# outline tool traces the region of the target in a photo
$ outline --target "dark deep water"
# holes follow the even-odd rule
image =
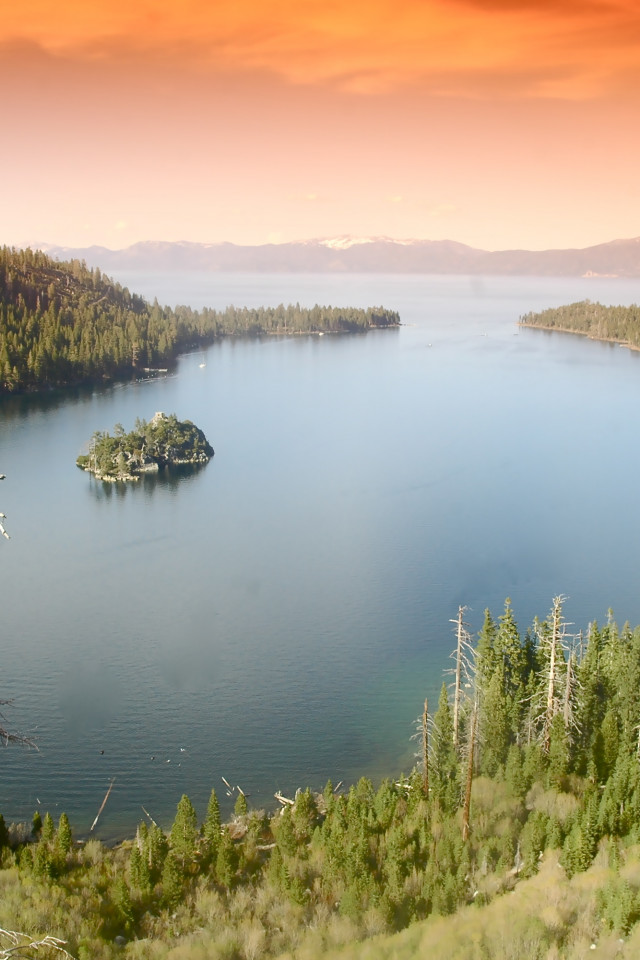
[[[15,702],[4,709],[11,725],[36,736],[40,751],[3,750],[0,807],[6,819],[30,819],[34,809],[67,812],[78,835],[87,832],[113,776],[117,780],[96,832],[106,838],[132,832],[144,805],[154,818],[169,825],[182,792],[188,793],[202,817],[211,786],[226,800],[223,776],[249,793],[253,806],[273,806],[273,791],[400,772],[413,764],[412,724],[426,695],[436,697],[453,640],[451,619],[462,602],[476,631],[488,605],[497,616],[509,595],[522,630],[561,592],[569,597],[564,613],[581,628],[613,608],[618,621],[640,622],[637,412],[640,406],[640,355],[619,347],[516,327],[520,313],[588,297],[612,304],[639,301],[640,281],[511,278],[162,275],[117,278],[160,302],[216,306],[289,302],[387,306],[399,310],[405,327],[355,336],[226,341],[180,359],[175,375],[150,382],[0,401],[0,506],[13,540],[0,542],[2,669],[1,697]],[[123,487],[97,483],[74,466],[92,433],[160,411],[191,419],[205,431],[217,454],[203,470],[178,472]]]

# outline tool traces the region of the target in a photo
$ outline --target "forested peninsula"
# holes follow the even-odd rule
[[[206,463],[214,455],[214,451],[202,431],[190,421],[178,421],[175,414],[166,415],[158,411],[149,422],[138,418],[132,431],[126,434],[121,424],[115,425],[113,437],[107,432],[96,431],[91,440],[88,454],[80,455],[76,461],[77,466],[105,481],[124,481],[137,480],[141,473],[158,471],[162,466]]]
[[[186,794],[178,799],[174,821],[163,828],[147,815],[133,838],[109,850],[93,839],[76,843],[67,816],[36,813],[31,824],[5,826],[0,818],[0,928],[62,938],[69,954],[82,960],[170,960],[340,957],[355,960],[428,956],[430,960],[511,958],[574,960],[588,956],[636,958],[640,947],[640,628],[618,627],[610,612],[603,626],[593,622],[576,634],[563,616],[563,597],[556,597],[547,617],[521,632],[508,599],[498,619],[487,610],[479,635],[470,636],[460,607],[453,636],[454,682],[442,686],[436,710],[427,702],[417,724],[418,766],[375,785],[366,778],[344,789],[330,781],[319,791],[306,788],[289,797],[278,795],[280,810],[252,809],[248,798],[236,787],[234,815],[225,820],[214,788],[201,820]],[[367,946],[356,941],[376,936]]]
[[[102,274],[98,268],[88,269],[82,261],[59,262],[38,251],[4,247],[0,249],[0,394],[114,380],[138,375],[170,365],[179,353],[225,336],[254,336],[265,334],[351,333],[399,325],[399,314],[380,306],[366,309],[323,306],[307,308],[295,305],[251,309],[231,306],[222,311],[179,306],[173,309],[150,303]]]
[[[640,309],[639,305],[623,306],[605,306],[597,302],[585,300],[555,308],[551,308],[537,313],[531,312],[520,317],[519,324],[525,326],[580,334],[594,339],[619,343],[633,349],[640,349]]]

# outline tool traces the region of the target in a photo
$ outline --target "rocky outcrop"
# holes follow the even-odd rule
[[[76,463],[82,469],[107,482],[136,481],[141,473],[157,472],[161,468],[174,465],[205,464],[215,453],[202,431],[189,420],[178,421],[175,414],[168,415],[158,411],[150,422],[137,420],[133,431],[126,435],[121,425],[116,425],[113,437],[108,433],[97,432],[93,436],[89,446],[89,453],[78,457]]]

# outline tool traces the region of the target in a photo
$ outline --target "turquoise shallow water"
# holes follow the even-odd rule
[[[37,737],[39,751],[3,750],[0,807],[7,819],[30,818],[35,808],[68,813],[78,833],[87,832],[113,776],[116,782],[96,832],[107,839],[133,830],[143,804],[158,821],[169,823],[182,792],[188,792],[202,815],[212,785],[229,806],[221,777],[245,789],[254,805],[272,806],[274,790],[399,772],[413,764],[411,733],[425,696],[436,697],[452,643],[451,619],[463,602],[472,628],[478,630],[487,604],[497,615],[509,595],[522,628],[547,611],[554,594],[567,594],[566,616],[581,626],[613,609],[620,620],[640,621],[636,543],[638,539],[636,410],[640,401],[640,356],[618,347],[516,327],[521,312],[588,297],[614,303],[639,301],[640,283],[631,281],[434,277],[164,277],[119,277],[133,289],[161,302],[219,306],[285,302],[384,305],[400,310],[404,327],[357,336],[227,341],[182,357],[174,374],[158,381],[0,401],[0,469],[8,475],[0,492],[12,540],[1,544],[2,696],[15,702],[5,710],[12,724]],[[189,418],[203,428],[217,453],[203,470],[159,476],[122,488],[96,483],[73,465],[94,430],[149,417],[159,409]]]

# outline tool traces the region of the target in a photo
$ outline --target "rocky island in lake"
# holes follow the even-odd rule
[[[117,481],[138,480],[140,473],[156,471],[161,467],[178,464],[204,464],[215,454],[202,431],[189,420],[179,421],[175,414],[166,415],[158,411],[149,422],[137,419],[133,430],[127,434],[119,423],[114,428],[114,436],[97,430],[91,439],[89,453],[78,457],[76,462],[78,467],[93,474],[99,479],[107,481]]]

